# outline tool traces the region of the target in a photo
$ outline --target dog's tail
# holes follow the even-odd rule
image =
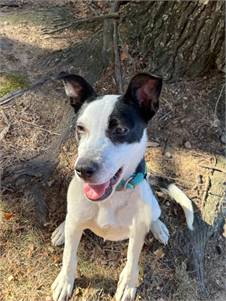
[[[184,212],[186,219],[187,225],[190,230],[193,230],[194,213],[192,203],[191,201],[182,190],[177,187],[174,183],[163,177],[155,176],[153,177],[149,177],[149,180],[151,184],[157,188],[159,188],[164,192],[165,192],[181,206]]]

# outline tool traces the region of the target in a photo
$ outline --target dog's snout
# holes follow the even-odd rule
[[[75,167],[76,172],[78,176],[84,179],[88,179],[92,177],[98,171],[99,167],[97,163],[93,161],[90,160],[80,159],[77,163]]]

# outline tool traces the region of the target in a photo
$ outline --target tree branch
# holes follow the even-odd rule
[[[115,66],[115,76],[116,82],[118,89],[118,91],[121,95],[123,92],[123,88],[122,75],[122,71],[120,57],[119,49],[118,44],[118,24],[117,20],[113,20],[113,46],[114,50]],[[117,12],[119,9],[120,5],[120,1],[117,1],[117,0],[112,4],[112,8],[113,12]]]
[[[91,23],[97,21],[101,21],[107,19],[115,19],[119,18],[119,16],[118,14],[113,12],[113,13],[108,14],[104,15],[95,16],[87,18],[84,18],[73,21],[68,24],[60,26],[58,28],[51,30],[43,30],[43,34],[52,34],[58,32],[60,32],[66,29],[70,28],[79,24],[86,23]]]
[[[115,67],[115,76],[116,82],[118,89],[118,91],[121,95],[123,92],[122,74],[121,66],[120,57],[118,46],[118,26],[117,21],[114,20],[113,23],[113,29],[114,27],[113,36],[113,45],[114,49]]]

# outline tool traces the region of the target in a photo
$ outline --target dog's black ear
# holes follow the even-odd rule
[[[130,82],[126,92],[123,98],[127,103],[132,102],[138,104],[142,115],[146,122],[147,122],[154,116],[157,111],[159,107],[159,97],[161,92],[162,84],[162,79],[158,77],[145,73],[139,73],[132,78]]]
[[[62,80],[64,84],[66,95],[70,97],[70,102],[76,113],[78,111],[86,99],[90,98],[98,96],[97,95],[95,91],[89,83],[82,77],[78,75],[73,74],[69,74],[65,72],[62,72],[58,75],[57,79]]]

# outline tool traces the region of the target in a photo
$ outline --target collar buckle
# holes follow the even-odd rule
[[[134,188],[134,185],[131,183],[129,182],[132,182],[133,178],[134,180],[134,175],[130,177],[129,177],[125,182],[123,186],[124,190],[125,190],[129,188],[127,187],[132,187],[128,189],[134,189],[132,188]]]

